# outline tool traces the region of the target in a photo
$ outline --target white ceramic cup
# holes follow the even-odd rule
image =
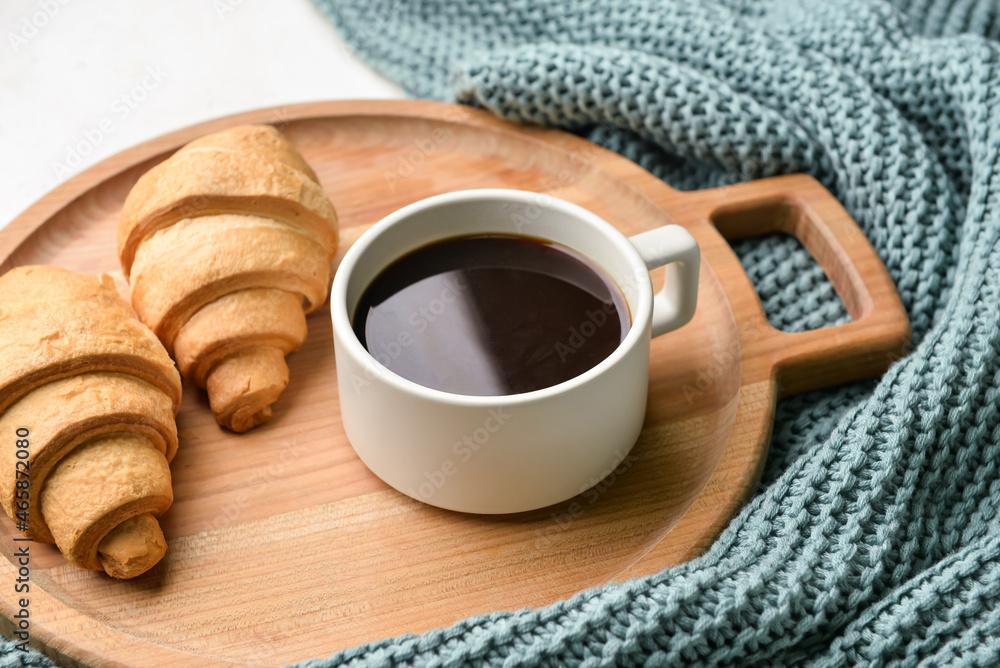
[[[575,204],[534,192],[492,189],[461,191],[432,197],[402,208],[377,223],[350,248],[336,272],[331,292],[331,307],[342,421],[346,436],[363,462],[380,478],[399,491],[428,504],[457,511],[494,514],[527,511],[554,504],[584,492],[619,465],[637,440],[643,424],[647,395],[650,339],[686,324],[694,314],[697,299],[700,251],[693,237],[681,226],[668,225],[628,238],[598,216]],[[516,234],[555,241],[587,257],[617,283],[629,306],[632,324],[622,343],[603,361],[577,377],[540,390],[504,396],[471,396],[445,392],[419,385],[388,370],[361,343],[352,329],[352,318],[363,291],[394,259],[429,243],[456,236],[485,233]],[[666,264],[664,288],[654,296],[648,271]]]

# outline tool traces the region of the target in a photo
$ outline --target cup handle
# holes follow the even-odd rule
[[[651,336],[655,337],[679,328],[691,320],[696,310],[699,279],[700,250],[694,237],[684,228],[678,225],[668,225],[632,236],[629,240],[644,262],[648,271],[664,266],[665,274],[664,284],[653,300]]]

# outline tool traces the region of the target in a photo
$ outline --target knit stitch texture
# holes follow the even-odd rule
[[[762,489],[703,557],[653,576],[592,590],[544,609],[490,614],[422,635],[388,639],[300,664],[304,668],[340,666],[703,666],[1000,665],[1000,244],[1000,170],[1000,14],[991,0],[815,0],[605,0],[313,0],[359,55],[415,96],[472,103],[510,120],[565,128],[618,152],[680,189],[704,188],[778,174],[805,172],[817,178],[841,201],[872,241],[896,283],[914,328],[914,351],[879,379],[781,401]],[[774,325],[793,332],[841,322],[847,317],[828,283],[795,242],[777,237],[737,246]],[[17,664],[8,647],[0,647],[3,666],[48,665],[30,657]]]

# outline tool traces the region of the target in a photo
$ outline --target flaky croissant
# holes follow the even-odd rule
[[[176,361],[183,377],[208,392],[211,407],[219,424],[239,433],[271,419],[271,406],[289,382],[284,356],[301,345],[307,333],[305,315],[321,306],[327,295],[330,265],[338,246],[337,216],[310,167],[284,137],[271,126],[239,126],[191,142],[142,176],[128,195],[121,215],[118,238],[119,258],[132,286],[132,304],[141,320],[153,330]]]
[[[120,578],[136,577],[156,564],[165,553],[166,543],[155,516],[162,514],[173,502],[169,464],[179,445],[174,419],[181,400],[181,379],[159,340],[137,320],[110,277],[80,274],[48,266],[17,267],[0,277],[0,502],[19,528],[36,541],[54,543],[72,563]]]

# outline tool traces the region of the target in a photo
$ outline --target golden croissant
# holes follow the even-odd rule
[[[48,266],[17,267],[0,277],[0,502],[22,532],[38,541],[53,543],[74,564],[122,578],[138,576],[156,564],[165,553],[166,543],[156,519],[173,501],[169,466],[178,446],[175,418],[181,399],[181,379],[161,343],[137,319],[108,276],[83,275]]]
[[[292,145],[272,126],[259,125],[234,128],[193,141],[143,175],[128,194],[121,216],[118,235],[118,254],[132,289],[132,304],[141,320],[153,330],[176,361],[184,379],[208,391],[211,408],[219,424],[239,433],[269,420],[272,414],[271,405],[289,383],[285,355],[299,347],[307,334],[305,315],[321,306],[327,295],[330,268],[338,243],[337,216],[314,173]]]

